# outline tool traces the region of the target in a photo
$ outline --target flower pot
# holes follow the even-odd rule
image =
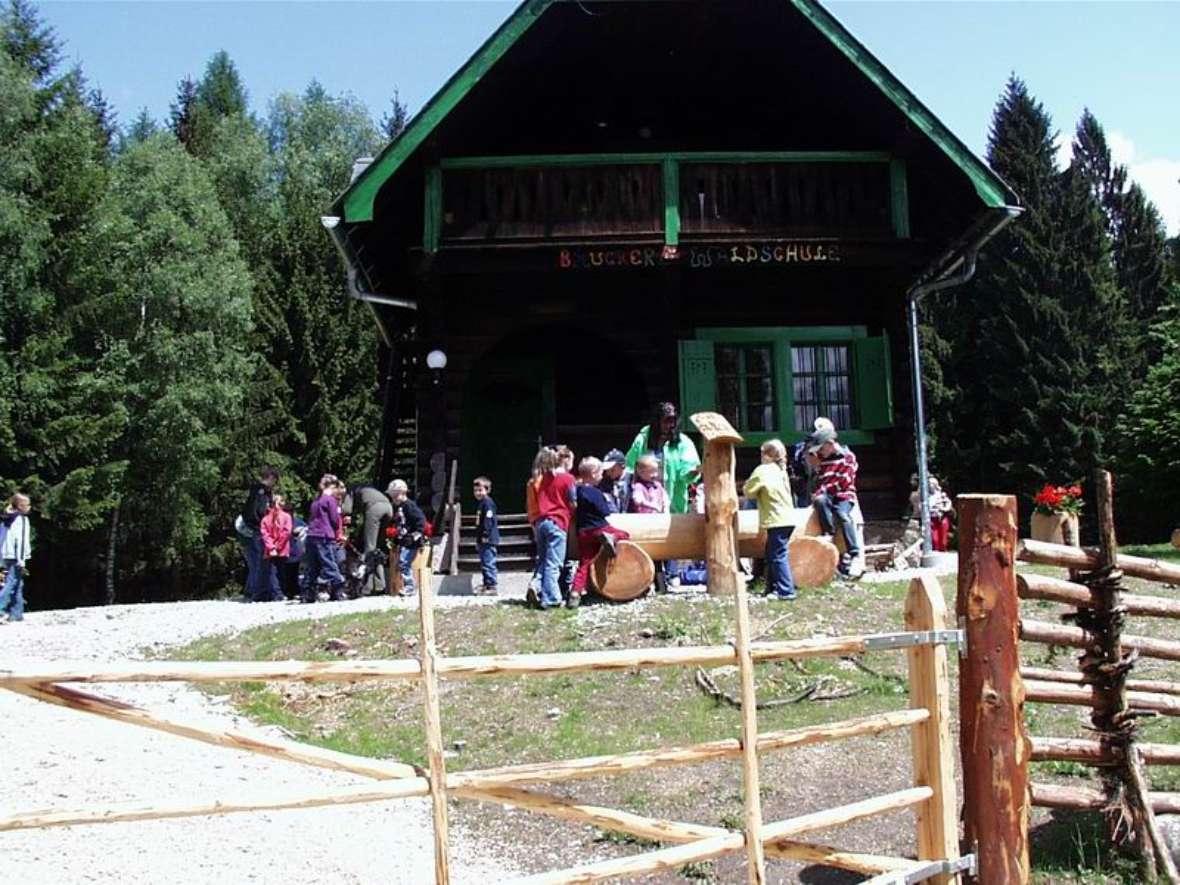
[[[1059,544],[1069,543],[1073,546],[1080,546],[1078,517],[1074,514],[1065,513],[1045,514],[1034,511],[1031,518],[1030,534],[1033,540]],[[1066,541],[1067,535],[1070,540]]]

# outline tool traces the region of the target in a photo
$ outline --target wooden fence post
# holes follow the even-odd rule
[[[913,769],[915,786],[929,786],[933,791],[931,798],[917,807],[918,819],[918,859],[923,860],[953,860],[959,857],[957,804],[950,725],[950,683],[946,645],[936,644],[913,647],[908,652],[911,708],[929,710],[930,718],[911,729]],[[931,574],[923,574],[911,581],[905,604],[905,628],[910,631],[946,630],[946,607],[940,583]],[[929,880],[937,885],[948,885],[954,877],[948,874],[941,874]]]
[[[1015,568],[1017,533],[1016,498],[1002,495],[960,495],[957,499],[960,524],[958,581],[956,611],[966,629],[967,655],[960,669],[960,747],[964,789],[964,835],[967,850],[975,852],[978,863],[976,881],[990,885],[1029,882],[1029,760],[1031,748],[1023,716],[1024,688],[1019,672],[1019,615]]]
[[[420,568],[419,557],[415,557],[415,567],[419,604],[421,634],[420,641],[420,657],[430,790],[434,836],[436,885],[449,885],[449,848],[445,758],[444,757],[437,669],[437,652],[433,614],[433,588],[429,569]]]
[[[707,589],[710,594],[733,594],[744,584],[739,569],[737,550],[737,524],[738,498],[736,489],[734,445],[744,440],[722,415],[706,412],[692,415],[690,419],[704,437],[705,447],[702,471],[706,513],[705,542],[705,555],[707,567]]]

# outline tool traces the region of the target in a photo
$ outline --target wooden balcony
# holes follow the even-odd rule
[[[908,237],[908,214],[904,163],[885,154],[824,152],[803,154],[652,154],[444,159],[427,180],[425,250],[433,253],[439,246],[504,245],[553,242],[661,240],[668,245],[740,238],[845,238],[883,240]]]

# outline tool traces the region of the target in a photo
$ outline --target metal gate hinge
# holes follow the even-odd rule
[[[884,633],[865,636],[864,645],[866,650],[876,650],[910,648],[922,645],[955,644],[959,646],[961,655],[966,641],[965,630],[942,630],[910,631],[895,633]]]
[[[898,872],[894,878],[887,880],[890,885],[912,885],[926,880],[938,875],[953,875],[963,872],[973,875],[977,872],[976,854],[972,853],[953,860],[940,860],[925,862],[904,872]]]

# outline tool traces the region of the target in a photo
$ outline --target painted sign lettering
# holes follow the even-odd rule
[[[574,270],[609,268],[647,268],[674,263],[682,259],[689,268],[698,269],[751,265],[838,264],[844,260],[839,242],[799,242],[756,243],[690,246],[679,251],[661,251],[655,247],[583,248],[562,248],[557,252],[558,268]]]

